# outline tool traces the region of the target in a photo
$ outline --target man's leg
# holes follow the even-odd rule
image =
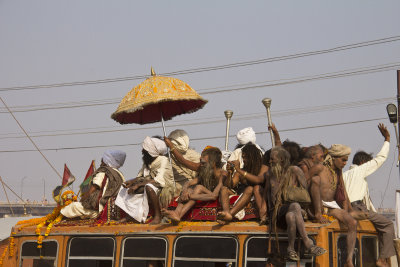
[[[313,242],[308,236],[305,229],[305,225],[303,217],[301,211],[301,206],[297,203],[291,203],[289,207],[288,213],[292,213],[295,225],[295,229],[292,246],[294,250],[294,243],[296,235],[296,229],[301,237],[305,246],[307,250],[311,248],[313,244]],[[287,220],[288,228],[289,230],[289,224]],[[289,240],[289,245],[291,245],[290,242],[290,237]]]
[[[353,209],[367,213],[369,220],[373,223],[375,227],[378,232],[379,246],[379,260],[383,262],[392,256],[396,255],[395,249],[393,243],[393,239],[395,239],[394,226],[392,222],[382,215],[372,211],[368,210],[365,204],[357,204],[353,205]],[[384,266],[386,265],[381,265]]]
[[[233,193],[228,187],[223,186],[220,192],[220,202],[222,207],[222,211],[217,213],[217,222],[221,224],[225,224],[227,222],[232,220],[232,216],[230,213],[229,196],[234,194]]]
[[[213,192],[212,192],[205,187],[201,185],[197,185],[194,190],[193,193],[190,194],[190,198],[193,200],[204,201],[213,201],[217,199],[218,195],[214,195]]]
[[[316,218],[319,223],[325,224],[329,223],[329,220],[328,220],[322,216],[322,204],[320,184],[321,184],[321,177],[319,176],[315,176],[311,178],[311,187],[310,191],[314,210],[314,213]]]
[[[356,238],[357,222],[349,213],[342,209],[334,209],[330,210],[329,215],[331,215],[338,219],[338,220],[346,225],[348,229],[347,238],[347,255],[346,264],[345,266],[353,267],[354,266],[352,262],[353,255],[355,246]]]
[[[266,220],[266,203],[265,199],[263,195],[264,189],[259,185],[255,185],[253,190],[253,194],[255,199],[255,201],[259,214],[260,220],[260,224],[265,224]]]
[[[154,216],[152,221],[151,224],[159,224],[161,221],[161,213],[159,200],[157,195],[151,187],[146,185],[145,188],[149,204],[150,204],[154,212]]]
[[[247,186],[239,199],[230,211],[230,213],[233,217],[234,216],[247,205],[250,201],[253,194],[253,187],[251,186]]]

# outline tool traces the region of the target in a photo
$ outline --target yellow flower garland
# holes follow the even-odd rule
[[[4,250],[0,259],[0,266],[3,266],[3,262],[5,257],[8,250],[8,246],[6,246]]]

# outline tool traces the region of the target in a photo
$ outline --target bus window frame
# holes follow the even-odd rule
[[[237,236],[233,235],[217,235],[203,234],[205,235],[198,234],[194,235],[188,234],[183,234],[185,235],[180,235],[178,236],[174,239],[172,255],[172,266],[175,266],[175,261],[184,261],[189,262],[187,261],[202,262],[233,262],[238,266],[239,261],[238,260],[240,249],[240,243]],[[232,259],[208,258],[197,258],[181,257],[177,257],[175,256],[176,252],[176,245],[179,239],[184,238],[188,238],[186,237],[197,238],[230,238],[234,240],[236,244],[236,258],[232,261],[231,261]]]
[[[254,238],[263,239],[267,242],[269,237],[264,235],[249,235],[246,239],[243,244],[243,267],[247,267],[247,262],[249,258],[248,256],[247,258],[248,248],[248,244],[250,240]],[[300,260],[300,264],[305,263],[303,264],[310,263],[311,263],[313,267],[315,266],[315,257],[313,257],[309,259],[302,259]],[[269,259],[267,258],[251,258],[250,256],[251,261],[255,262],[264,260],[265,262]],[[278,240],[288,240],[288,239],[287,235],[283,234],[279,235],[281,236],[278,235]],[[316,243],[315,239],[313,236],[309,236],[310,239],[313,240],[314,244]],[[301,238],[296,236],[297,242],[302,242]],[[271,237],[271,242],[275,242],[275,237]],[[260,260],[255,260],[258,259]]]
[[[113,240],[114,245],[112,261],[112,266],[116,265],[115,264],[116,258],[117,242],[113,236],[104,235],[106,236],[100,235],[102,236],[88,236],[84,235],[86,236],[71,236],[68,241],[68,244],[65,258],[66,262],[65,267],[69,267],[69,261],[71,258],[70,253],[71,244],[73,239],[76,238],[81,238],[98,239],[102,239],[107,238]],[[95,259],[104,260],[108,260],[112,257],[99,257],[79,256],[72,256],[73,258],[71,259],[85,260]]]
[[[347,232],[338,232],[336,235],[336,243],[335,245],[336,249],[335,254],[336,252],[337,266],[339,263],[339,254],[338,247],[339,249],[338,242],[339,238],[343,236],[347,239]],[[358,240],[360,250],[358,251],[359,257],[359,264],[357,265],[362,267],[362,261],[361,246],[360,239],[356,234],[356,243],[354,249],[355,251],[357,248],[357,242]],[[354,258],[355,254],[355,252],[353,255]],[[355,267],[357,264],[356,262],[356,264]],[[357,257],[356,258],[357,260]]]
[[[43,257],[37,256],[39,257],[33,256],[22,256],[22,249],[24,244],[29,242],[32,243],[36,243],[37,246],[37,240],[25,240],[21,243],[20,248],[19,256],[19,260],[20,258],[18,266],[21,267],[22,267],[23,261],[23,259],[45,259],[43,260],[50,259],[54,259],[55,261],[56,266],[58,265],[59,249],[60,247],[58,241],[55,239],[45,239],[47,240],[43,240],[42,245],[43,243],[52,242],[56,242],[57,248],[56,252],[56,256],[54,258],[49,256]]]
[[[120,262],[119,266],[122,267],[124,262],[124,259],[133,260],[145,260],[150,258],[132,257],[124,257],[125,243],[127,239],[141,239],[145,238],[150,239],[160,239],[164,240],[166,245],[165,248],[165,257],[164,259],[158,258],[150,259],[153,260],[164,260],[165,266],[167,266],[168,262],[169,241],[168,240],[165,236],[155,235],[157,236],[140,235],[136,235],[138,236],[128,236],[124,237],[121,243],[120,256]]]
[[[362,256],[363,254],[363,244],[362,240],[365,238],[373,238],[375,239],[376,249],[376,253],[377,259],[379,256],[379,249],[378,236],[376,235],[366,234],[362,234],[360,240],[360,260],[362,264],[362,266],[364,265]]]

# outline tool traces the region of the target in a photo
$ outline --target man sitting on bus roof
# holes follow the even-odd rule
[[[185,183],[191,180],[197,176],[197,172],[190,169],[180,162],[176,157],[174,152],[175,150],[184,158],[189,161],[196,163],[200,163],[200,153],[194,150],[189,147],[189,142],[190,140],[185,130],[178,129],[171,132],[168,137],[165,141],[171,152],[172,165],[175,182],[176,190],[179,195]]]
[[[311,192],[316,220],[320,223],[329,223],[329,220],[323,217],[322,214],[326,214],[334,217],[347,226],[347,257],[345,267],[353,267],[352,259],[353,257],[356,239],[357,221],[350,213],[352,210],[344,185],[343,179],[342,170],[346,164],[351,151],[350,147],[338,144],[333,144],[328,151],[328,155],[323,164],[318,164],[312,167],[310,171],[311,181]]]
[[[387,129],[383,124],[379,124],[378,128],[384,138],[384,143],[380,151],[374,159],[371,155],[363,151],[359,151],[354,155],[352,164],[349,170],[343,173],[344,183],[353,209],[365,212],[367,213],[369,219],[374,225],[379,234],[378,236],[379,242],[379,258],[376,264],[378,266],[389,266],[388,262],[388,258],[395,255],[395,250],[393,240],[395,238],[394,231],[394,226],[392,222],[384,216],[377,213],[371,201],[368,188],[367,177],[381,167],[387,158],[389,151],[390,143],[390,134]]]
[[[129,215],[138,222],[144,223],[147,219],[149,211],[149,206],[151,206],[154,214],[151,224],[159,224],[161,221],[161,208],[168,206],[174,195],[173,177],[172,168],[167,157],[165,155],[167,152],[167,147],[164,141],[157,137],[146,137],[142,144],[142,155],[143,165],[136,178],[128,181],[122,185],[126,188],[121,189],[116,200],[116,205],[122,209]]]
[[[249,143],[254,144],[263,154],[264,152],[260,146],[256,144],[256,134],[252,128],[253,127],[248,127],[243,129],[242,129],[238,132],[236,136],[238,143],[235,148],[235,149],[230,156],[229,155],[228,161],[233,161],[238,160],[240,164],[240,168],[243,168],[244,164],[244,162],[242,156],[242,150],[245,145]]]
[[[126,157],[126,152],[115,150],[108,150],[103,153],[102,161],[100,166],[93,175],[93,179],[90,183],[90,190],[82,196],[80,202],[74,202],[60,210],[61,214],[68,218],[73,218],[77,217],[86,218],[96,218],[103,209],[109,198],[117,195],[120,188],[125,179],[122,173],[118,169],[124,164]]]
[[[217,214],[218,223],[223,224],[228,223],[235,217],[241,220],[245,215],[244,208],[250,201],[254,194],[262,225],[266,220],[266,204],[260,184],[264,183],[264,173],[268,172],[268,167],[262,164],[263,158],[262,151],[255,145],[249,142],[244,146],[242,148],[243,168],[240,168],[240,160],[230,161],[228,163],[227,169],[231,171],[235,170],[235,174],[234,174],[230,185],[222,187],[220,195],[220,200],[223,210]],[[236,195],[240,196],[234,204],[232,208],[230,209],[229,201],[230,197]]]
[[[280,146],[272,147],[270,158],[271,169],[266,174],[266,181],[267,203],[269,212],[272,216],[272,220],[275,230],[278,225],[281,228],[287,229],[288,239],[287,258],[294,261],[298,261],[299,257],[294,247],[297,231],[301,237],[307,251],[314,256],[319,256],[327,252],[324,248],[314,245],[313,241],[308,236],[305,229],[305,225],[301,210],[300,204],[296,202],[291,202],[285,203],[284,195],[290,184],[294,184],[299,185],[306,189],[309,188],[303,173],[299,167],[290,165],[290,153]]]
[[[196,201],[214,201],[218,198],[219,192],[228,173],[222,169],[222,154],[219,148],[207,146],[201,154],[200,163],[196,164],[197,163],[190,164],[187,166],[198,172],[198,176],[196,178],[189,181],[184,185],[182,192],[178,200],[179,204],[175,210],[171,210],[163,209],[162,211],[165,216],[178,223],[184,215],[195,205]]]
[[[307,182],[310,186],[311,181],[311,177],[310,176],[309,171],[314,165],[323,163],[325,155],[324,152],[322,145],[315,145],[307,148],[305,153],[304,154],[304,158],[300,161],[298,165],[302,170],[307,180]]]

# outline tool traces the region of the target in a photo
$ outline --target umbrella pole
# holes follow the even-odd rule
[[[162,111],[160,111],[161,115],[161,120],[164,136],[168,136],[166,134],[165,125],[163,117]],[[171,168],[173,168],[172,165],[172,161],[170,151],[171,150],[167,147],[169,161],[171,166]],[[174,178],[174,190],[176,187],[176,183]],[[173,175],[173,172],[172,173]]]

